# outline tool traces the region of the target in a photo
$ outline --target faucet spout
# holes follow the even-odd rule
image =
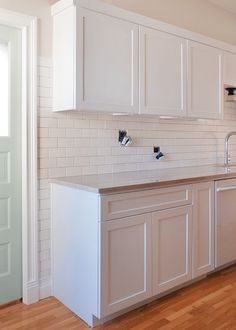
[[[229,140],[231,136],[236,136],[236,131],[231,131],[233,132],[229,132],[226,137],[225,140],[225,166],[228,167],[229,165],[230,158],[229,153]]]

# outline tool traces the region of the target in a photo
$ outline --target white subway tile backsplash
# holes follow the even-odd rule
[[[50,230],[48,229],[46,230],[39,231],[39,239],[42,241],[46,240],[50,240]]]
[[[82,129],[75,129],[67,128],[66,131],[66,137],[70,137],[69,138],[73,137],[77,138],[82,137]]]
[[[39,68],[38,73],[39,71],[39,76],[42,77],[52,78],[52,67],[48,66],[44,66],[40,65]]]
[[[48,97],[52,97],[52,88],[44,87],[39,87],[38,90],[38,96],[41,97],[46,97],[44,98]]]
[[[50,149],[44,149],[48,151],[48,157],[51,158],[61,158],[66,157],[66,149],[64,148],[54,148]],[[59,142],[58,145],[59,147]]]
[[[77,157],[75,158],[74,159],[74,166],[77,167],[82,167],[89,166],[90,163],[89,158],[90,157]]]
[[[49,128],[49,137],[55,137],[59,138],[60,137],[65,137],[66,135],[66,130],[63,128]]]
[[[48,169],[48,177],[51,178],[62,177],[66,176],[66,169],[64,168],[55,168],[57,167]]]
[[[41,87],[48,88],[52,88],[53,84],[53,82],[52,77],[48,78],[50,77],[39,76],[38,82],[38,86]]]
[[[52,108],[52,98],[46,97],[39,97],[38,104],[39,102],[39,107],[46,108]]]
[[[40,128],[53,128],[57,127],[58,121],[57,123],[57,119],[53,118],[49,118],[39,117],[39,119],[38,123]],[[48,115],[48,111],[47,109],[47,113]]]
[[[50,224],[50,210],[48,209],[44,210],[39,210],[38,216],[39,222],[40,220],[39,225],[39,229],[43,230],[43,229],[47,229],[45,228],[43,228],[41,229],[41,224],[46,221],[49,221]]]
[[[43,158],[41,160],[40,158],[39,165],[39,169],[42,169],[46,168],[46,169],[55,167],[57,166],[57,162],[56,159],[50,158],[51,159]]]
[[[75,167],[67,167],[66,170],[66,176],[77,176],[82,175],[82,167],[77,167],[73,166]]]
[[[57,138],[39,138],[39,148],[53,148],[57,147],[57,142],[58,142]]]
[[[50,270],[51,266],[50,260],[48,257],[48,259],[41,261],[40,262],[40,269],[43,271]]]
[[[43,251],[47,250],[50,251],[51,245],[51,241],[48,239],[44,239],[46,240],[40,240],[39,243],[39,252],[40,250],[39,254],[42,250]],[[41,269],[40,270],[41,272]]]
[[[48,137],[49,135],[49,129],[47,128],[40,128],[39,126],[38,131],[38,136],[42,137],[40,138]]]
[[[39,211],[38,218],[39,222],[40,280],[48,280],[50,276],[50,231],[51,227],[50,214],[50,187],[49,180],[56,177],[107,173],[129,171],[148,170],[174,167],[204,165],[219,163],[223,163],[224,151],[224,139],[227,132],[236,129],[236,105],[232,103],[226,103],[224,120],[205,120],[163,119],[153,116],[114,116],[106,114],[100,114],[73,112],[52,113],[52,63],[50,59],[39,58],[39,97],[38,122],[39,148],[38,152],[39,176]],[[127,148],[120,147],[118,143],[118,129],[126,129],[133,139],[133,145]],[[160,146],[166,157],[158,162],[153,153],[153,146]],[[236,138],[232,138],[230,148],[232,160],[236,162]]]
[[[50,220],[43,220],[43,218],[40,222],[39,226],[39,230],[41,231],[46,230],[50,230],[51,227]]]
[[[74,128],[74,120],[70,119],[58,119],[58,127],[61,128]]]
[[[73,167],[74,163],[74,159],[72,158],[57,158],[56,166],[59,167]]]

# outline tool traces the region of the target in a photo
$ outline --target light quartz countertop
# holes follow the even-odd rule
[[[212,181],[232,178],[236,178],[236,167],[225,168],[219,165],[207,165],[209,166],[189,167],[181,167],[177,168],[142,171],[127,172],[110,174],[91,175],[70,177],[64,177],[51,180],[51,183],[58,184],[88,191],[101,194],[108,194],[133,191],[138,190],[150,189],[166,187],[175,185],[196,183],[197,182]]]

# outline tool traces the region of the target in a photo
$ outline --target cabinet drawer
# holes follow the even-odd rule
[[[138,214],[171,208],[186,205],[192,204],[192,185],[183,185],[181,186],[149,190],[136,192],[125,193],[113,195],[101,196],[101,219],[102,221],[114,219],[133,215]]]

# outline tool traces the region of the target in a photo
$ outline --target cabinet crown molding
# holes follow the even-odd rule
[[[118,18],[140,25],[159,30],[160,31],[172,34],[189,40],[198,42],[236,54],[236,45],[232,44],[195,32],[174,25],[146,16],[139,14],[135,12],[124,9],[111,4],[105,3],[99,0],[61,0],[51,6],[51,11],[52,15],[55,15],[61,11],[71,6],[74,6],[95,11],[96,12],[114,16],[114,17]]]
[[[76,1],[74,0],[63,0],[59,1],[53,5],[51,7],[51,14],[52,16],[56,15],[62,11],[68,8],[76,5]]]

